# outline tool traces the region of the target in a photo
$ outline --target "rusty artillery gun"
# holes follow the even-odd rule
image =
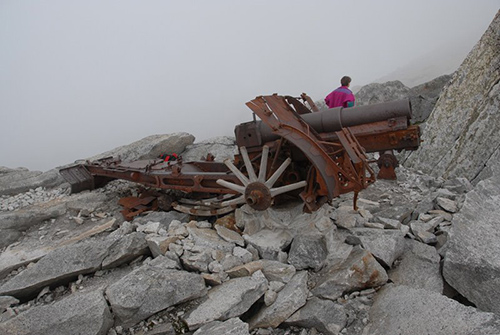
[[[76,165],[60,170],[61,175],[71,184],[72,192],[99,187],[114,179],[129,180],[152,188],[181,191],[183,196],[168,203],[173,209],[199,216],[208,216],[225,214],[245,203],[257,210],[264,210],[285,197],[301,197],[306,211],[313,211],[343,193],[354,192],[354,207],[356,208],[357,194],[376,180],[374,172],[368,163],[378,163],[380,169],[379,178],[395,178],[394,169],[398,163],[391,150],[415,150],[420,144],[420,128],[410,124],[411,106],[408,100],[403,100],[345,109],[341,107],[319,112],[310,98],[303,93],[300,98],[275,95],[260,96],[245,104],[254,112],[254,120],[235,126],[236,141],[239,151],[232,161],[217,162],[210,154],[205,160],[189,161],[180,160],[167,162],[160,159],[125,162],[112,157]],[[368,152],[382,152],[378,161],[367,159]]]

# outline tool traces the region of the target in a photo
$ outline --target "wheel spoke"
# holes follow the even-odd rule
[[[260,167],[259,172],[258,181],[264,183],[265,181],[267,169],[267,162],[268,158],[269,148],[267,145],[264,145],[263,148],[261,159]]]
[[[223,207],[236,205],[246,203],[244,195],[241,195],[240,197],[233,199],[222,202],[219,204]]]
[[[266,181],[265,184],[267,187],[272,188],[272,187],[276,181],[277,181],[284,171],[288,166],[291,162],[291,158],[287,158],[282,164],[269,179],[269,180]]]
[[[301,181],[299,182],[271,189],[270,192],[272,197],[274,197],[281,194],[304,187],[308,184],[307,183],[306,181]]]
[[[237,192],[241,194],[244,194],[245,192],[245,187],[243,186],[237,185],[227,181],[220,179],[219,179],[215,182],[218,184],[232,190]]]
[[[231,170],[242,183],[245,186],[247,186],[250,182],[248,178],[240,171],[235,166],[230,159],[226,159],[225,161],[224,159],[224,164]]]
[[[249,157],[246,147],[242,146],[241,148],[240,146],[240,152],[245,164],[250,181],[253,182],[257,181],[257,177],[254,170],[250,160]]]

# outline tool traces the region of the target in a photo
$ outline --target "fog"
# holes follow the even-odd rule
[[[344,75],[352,76],[354,86],[364,85],[382,78],[391,80],[391,73],[402,75],[421,72],[418,66],[434,65],[423,81],[454,71],[484,32],[499,9],[498,0],[386,1],[299,1],[287,0],[259,1],[218,0],[164,1],[34,1],[0,0],[0,166],[17,167],[22,166],[34,170],[46,170],[126,144],[150,135],[185,131],[195,135],[197,142],[218,135],[232,135],[235,124],[251,120],[251,112],[244,103],[259,95],[276,93],[297,96],[306,91],[314,100],[320,100],[339,85],[339,79]]]

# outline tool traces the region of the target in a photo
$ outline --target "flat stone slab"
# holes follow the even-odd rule
[[[157,258],[130,273],[106,289],[106,295],[113,311],[115,316],[115,323],[126,327],[131,326],[143,320],[156,313],[174,305],[204,296],[207,292],[203,277],[197,274],[184,271],[175,270],[177,263],[163,256],[158,256]]]
[[[15,317],[0,324],[0,333],[3,335],[43,335],[66,334],[93,335],[106,335],[113,324],[113,317],[106,302],[101,291],[95,291],[84,293],[76,293],[52,304],[33,307]]]
[[[373,305],[370,310],[370,323],[366,333],[373,335],[407,335],[422,334],[445,335],[468,335],[472,334],[491,335],[500,333],[500,318],[492,313],[482,312],[472,307],[465,306],[443,295],[423,289],[415,289],[405,286],[387,285],[376,296]]]

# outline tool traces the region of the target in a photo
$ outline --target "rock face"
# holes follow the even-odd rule
[[[88,158],[88,160],[95,160],[111,156],[116,157],[120,157],[122,161],[129,161],[159,158],[157,157],[164,153],[180,153],[184,151],[186,147],[194,142],[194,136],[187,133],[173,133],[175,134],[152,135],[127,145],[121,146],[98,155]]]
[[[454,216],[450,237],[449,246],[445,256],[443,274],[449,284],[479,308],[486,311],[490,311],[500,314],[500,257],[500,223],[499,219],[500,211],[499,203],[500,195],[500,175],[480,182],[475,189],[467,194],[466,199],[460,212]]]
[[[215,158],[215,161],[223,161],[227,158],[233,159],[234,155],[238,153],[238,150],[233,137],[221,136],[205,140],[194,144],[188,145],[182,155],[184,161],[196,161],[205,159],[210,152]]]
[[[420,289],[414,289],[403,286],[389,286],[382,289],[377,296],[370,312],[370,323],[367,334],[378,335],[404,335],[423,334],[444,335],[495,334],[500,333],[500,319],[493,313],[480,312],[473,308],[465,306],[440,294]]]
[[[94,292],[75,294],[68,297],[53,304],[39,307],[35,307],[3,323],[0,323],[0,333],[4,335],[48,335],[57,334],[106,335],[113,324],[113,318],[101,291]]]
[[[3,167],[0,167],[0,195],[11,195],[27,191],[31,189],[35,189],[39,187],[50,188],[58,186],[64,183],[64,180],[57,170],[53,169],[46,172],[32,171],[23,168],[15,169],[11,169]]]
[[[409,88],[399,81],[391,81],[384,83],[373,83],[362,87],[356,95],[356,105],[365,105],[403,99],[410,99],[412,107],[412,123],[421,123],[427,119],[434,107],[444,86],[451,80],[451,75],[443,75],[429,82],[410,88]]]
[[[411,153],[404,166],[415,168],[434,176],[441,176],[445,178],[462,177],[472,180],[480,173],[486,164],[494,165],[489,157],[497,157],[500,146],[500,115],[498,111],[500,107],[500,73],[498,64],[500,64],[500,11],[485,33],[464,61],[440,96],[439,100],[428,120],[426,128],[422,138],[423,142],[418,150]]]
[[[173,269],[176,263],[164,257],[160,256],[153,261],[140,267],[109,287],[106,291],[106,295],[116,318],[116,323],[131,326],[148,317],[171,306],[193,299],[200,297],[205,295],[207,291],[202,277],[197,274]]]

